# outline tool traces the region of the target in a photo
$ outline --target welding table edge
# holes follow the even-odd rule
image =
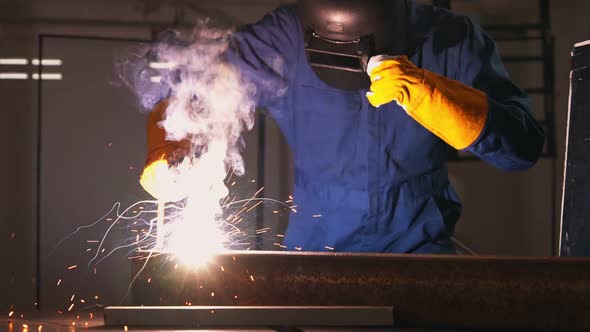
[[[205,326],[210,327],[246,327],[279,326],[352,327],[392,327],[394,323],[394,307],[384,306],[230,306],[112,306],[104,308],[104,326],[183,327]]]

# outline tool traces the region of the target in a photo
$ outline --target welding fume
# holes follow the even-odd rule
[[[287,250],[445,254],[456,253],[451,238],[461,213],[461,202],[449,180],[445,163],[448,147],[469,152],[501,170],[518,171],[532,167],[540,156],[545,135],[532,114],[528,95],[509,78],[492,39],[481,27],[465,16],[410,0],[301,0],[294,4],[280,7],[268,13],[259,22],[231,31],[208,28],[197,29],[185,40],[158,46],[157,59],[172,65],[160,83],[168,91],[148,104],[152,111],[148,121],[148,158],[140,181],[144,189],[158,200],[169,202],[184,201],[191,213],[168,227],[183,248],[188,248],[197,241],[217,247],[228,230],[213,225],[220,217],[228,193],[223,181],[229,169],[238,175],[244,172],[240,151],[243,146],[241,134],[254,126],[254,109],[263,107],[278,124],[293,153],[295,175],[293,206],[283,244]]]

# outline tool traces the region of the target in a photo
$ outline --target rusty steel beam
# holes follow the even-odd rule
[[[149,260],[133,287],[133,305],[263,306],[395,306],[396,327],[497,328],[521,328],[545,330],[571,328],[590,329],[590,260],[567,258],[513,258],[446,256],[422,256],[375,254],[342,254],[243,252],[216,256],[208,266],[198,269],[187,269],[162,256]],[[136,272],[144,266],[145,261],[136,261]]]

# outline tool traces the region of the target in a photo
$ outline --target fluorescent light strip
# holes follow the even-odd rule
[[[0,65],[26,65],[28,64],[28,60],[23,58],[0,58]]]
[[[154,77],[150,77],[150,81],[153,83],[160,83],[162,78],[161,76],[152,76]]]
[[[176,64],[171,62],[150,62],[149,64],[150,68],[157,69],[170,69],[176,66]]]
[[[59,73],[42,73],[41,75],[41,79],[44,80],[61,80],[63,79],[63,75]],[[32,77],[34,80],[38,80],[39,79],[39,75],[38,73],[34,73],[32,76]]]
[[[0,79],[5,80],[24,80],[28,79],[28,74],[26,73],[0,73]]]
[[[38,66],[41,62],[41,65],[46,66],[61,66],[63,62],[59,59],[41,59],[41,61],[38,60],[40,59],[32,59],[32,64],[36,66]]]

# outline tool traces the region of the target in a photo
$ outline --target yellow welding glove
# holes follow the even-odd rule
[[[424,127],[456,149],[460,150],[468,147],[477,140],[483,130],[488,115],[488,101],[485,93],[459,82],[417,67],[407,57],[375,56],[370,59],[367,70],[370,76],[372,84],[367,96],[370,103],[376,107],[395,101],[414,119]]]
[[[176,201],[184,198],[185,191],[183,188],[186,184],[178,183],[178,171],[171,166],[176,164],[184,159],[190,153],[190,141],[174,141],[166,140],[166,132],[159,124],[162,120],[169,103],[167,99],[157,104],[148,117],[147,128],[147,145],[148,151],[147,160],[140,178],[140,184],[148,193],[158,200],[167,201]]]

